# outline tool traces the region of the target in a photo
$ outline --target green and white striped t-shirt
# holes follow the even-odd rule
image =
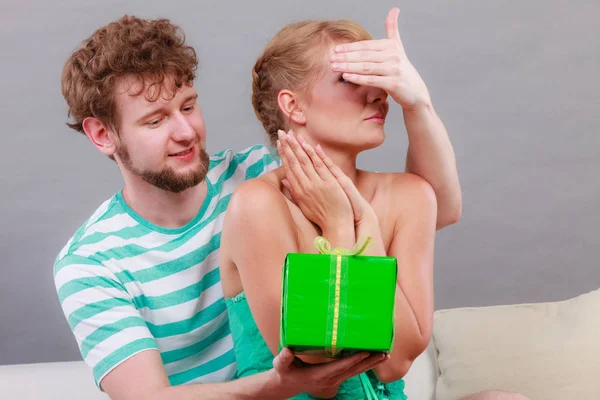
[[[57,257],[54,268],[55,286],[65,315],[77,341],[83,358],[92,369],[98,386],[105,375],[118,365],[135,354],[150,349],[159,349],[171,385],[226,381],[234,377],[236,371],[235,360],[218,267],[220,240],[224,213],[233,191],[240,183],[276,168],[280,161],[264,146],[257,145],[239,153],[225,151],[211,157],[207,178],[208,194],[197,216],[183,228],[165,229],[152,224],[138,216],[125,202],[120,192],[102,204],[85,224],[77,231]]]

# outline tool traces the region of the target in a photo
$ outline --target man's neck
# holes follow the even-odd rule
[[[178,193],[169,192],[158,188],[142,180],[135,179],[126,181],[123,191],[123,197],[126,203],[139,215],[146,220],[158,226],[171,229],[183,227],[193,219],[194,219],[202,207],[207,195],[208,187],[206,180],[195,186]]]

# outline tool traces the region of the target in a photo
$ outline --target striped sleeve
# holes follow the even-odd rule
[[[245,164],[246,168],[246,173],[245,180],[253,179],[277,168],[280,166],[280,160],[276,152],[272,149],[264,145],[255,145],[235,155],[235,161],[239,164]]]
[[[68,254],[56,262],[54,269],[54,280],[60,303],[69,325],[77,341],[83,359],[93,371],[95,382],[99,386],[104,376],[120,364],[134,355],[146,350],[154,349],[158,350],[157,344],[146,324],[123,285],[108,268],[85,257]]]

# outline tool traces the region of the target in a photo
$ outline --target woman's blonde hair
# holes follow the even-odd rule
[[[354,22],[346,20],[337,21],[306,21],[289,24],[279,31],[267,45],[261,56],[257,60],[252,71],[253,84],[252,89],[252,102],[256,116],[260,121],[269,137],[271,145],[275,146],[277,139],[277,131],[281,129],[285,130],[289,129],[289,122],[278,107],[278,95],[281,90],[286,89],[303,93],[307,93],[309,88],[316,82],[321,72],[324,52],[333,43],[351,42],[372,39],[371,35],[362,27]]]

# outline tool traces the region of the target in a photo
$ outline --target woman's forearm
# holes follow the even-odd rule
[[[456,223],[461,216],[462,208],[462,197],[454,151],[445,127],[435,111],[431,103],[427,103],[410,110],[403,110],[404,118],[409,139],[409,145],[406,160],[406,171],[418,175],[427,181],[433,187],[436,197],[438,206],[437,221],[437,229]]]
[[[393,345],[394,349],[389,360],[381,364],[374,369],[376,375],[382,382],[391,382],[399,379],[408,371],[413,359],[411,354],[415,353],[415,348],[420,348],[423,342],[427,342],[428,338],[423,337],[416,314],[412,308],[409,300],[403,290],[399,282],[396,282],[395,309],[395,330],[396,332]],[[387,256],[387,252],[383,244],[380,226],[374,213],[373,216],[364,220],[357,227],[357,239],[367,236],[371,236],[372,240],[365,254],[376,256]]]
[[[355,229],[353,220],[349,218],[345,221],[341,221],[334,224],[330,224],[323,227],[322,232],[322,236],[329,241],[332,247],[333,248],[337,247],[350,248],[354,245],[355,241]]]
[[[380,225],[376,215],[371,209],[361,221],[357,222],[355,227],[356,233],[356,242],[369,236],[371,240],[363,255],[379,256],[386,256],[387,254],[382,238]]]

